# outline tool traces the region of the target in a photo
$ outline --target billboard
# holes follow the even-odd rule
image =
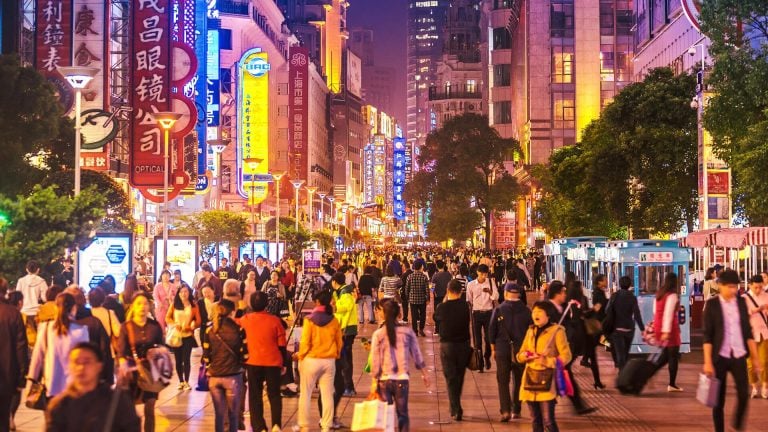
[[[247,254],[255,261],[256,257],[261,256],[268,259],[273,263],[285,255],[285,242],[280,242],[279,252],[275,242],[262,241],[258,240],[256,241],[248,241],[241,245],[239,252],[240,259],[242,260],[243,256]]]
[[[403,193],[406,180],[406,143],[404,138],[398,136],[393,143],[393,209],[394,217],[398,220],[404,220],[406,216],[405,202],[403,198]]]
[[[363,172],[364,194],[364,202],[369,203],[373,203],[375,198],[374,193],[374,148],[372,144],[367,144],[363,150]]]
[[[168,236],[168,247],[167,260],[171,265],[171,271],[180,270],[182,275],[182,280],[191,285],[198,266],[199,260],[199,239],[195,236]],[[155,282],[159,281],[160,273],[157,269],[163,269],[164,244],[162,236],[155,236],[154,241],[154,254]]]
[[[309,50],[304,47],[295,46],[290,48],[289,85],[289,139],[290,169],[289,176],[293,179],[308,179],[308,129],[309,123],[308,114],[309,92]]]
[[[348,91],[358,97],[362,97],[362,63],[360,58],[351,51],[347,49],[347,72],[346,76],[347,82],[347,87]]]
[[[253,48],[243,54],[237,66],[238,80],[237,84],[238,90],[238,135],[237,146],[238,184],[240,194],[244,197],[249,197],[250,205],[254,205],[263,201],[267,196],[267,182],[262,178],[269,173],[269,73],[271,66],[268,61],[268,54],[259,48]],[[257,158],[262,160],[254,170],[245,161],[251,158]],[[253,189],[253,196],[249,195]]]
[[[317,276],[320,275],[322,266],[323,258],[322,251],[318,249],[304,249],[302,253],[303,271],[305,275],[313,275]]]
[[[373,196],[374,200],[380,197],[383,199],[387,196],[386,189],[386,144],[383,135],[379,134],[374,136],[373,151],[373,188],[374,192]]]
[[[133,241],[133,233],[96,233],[95,240],[86,248],[79,251],[77,260],[79,280],[79,285],[85,287],[89,290],[95,288],[106,276],[111,275],[115,280],[115,288],[118,293],[123,291],[126,276],[132,272],[133,253],[132,249]]]
[[[170,21],[169,0],[157,0],[150,2],[142,0],[133,0],[133,49],[132,108],[132,136],[130,152],[130,181],[133,186],[148,188],[163,187],[165,174],[164,165],[163,132],[153,117],[153,112],[171,111],[170,82]]]
[[[56,70],[58,66],[72,66],[72,44],[73,40],[72,21],[72,0],[36,0],[36,7],[36,69],[42,73],[53,85],[66,113],[72,108],[74,103],[74,93],[68,83]]]

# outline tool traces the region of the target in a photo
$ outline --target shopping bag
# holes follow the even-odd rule
[[[720,382],[717,378],[708,376],[700,372],[699,377],[698,386],[696,395],[696,399],[705,406],[712,408],[717,404],[720,386]]]
[[[196,391],[209,391],[209,382],[207,372],[207,367],[205,363],[201,362],[199,369],[198,375],[198,379],[196,389]]]
[[[181,347],[182,343],[182,338],[181,333],[176,325],[168,325],[167,330],[165,341],[167,346],[172,348],[176,348]]]
[[[373,400],[357,403],[354,405],[353,419],[351,429],[353,432],[360,431],[375,431],[394,432],[396,429],[395,410],[395,406],[379,400]]]

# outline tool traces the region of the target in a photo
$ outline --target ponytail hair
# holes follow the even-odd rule
[[[397,344],[396,331],[398,324],[398,320],[400,312],[400,307],[398,303],[391,299],[386,299],[381,302],[381,306],[384,313],[386,330],[389,342],[391,348],[395,348]]]
[[[315,299],[320,305],[324,307],[327,314],[333,315],[333,309],[331,305],[332,294],[329,290],[325,290],[319,292],[315,297]]]
[[[217,303],[216,308],[216,319],[213,320],[213,328],[214,332],[218,332],[223,322],[235,309],[235,304],[231,301],[227,299],[222,299]]]
[[[63,336],[67,334],[71,323],[70,312],[76,305],[75,297],[68,293],[60,293],[56,298],[57,313],[53,324],[56,332],[59,336]]]

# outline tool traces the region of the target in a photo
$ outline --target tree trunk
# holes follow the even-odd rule
[[[485,224],[484,228],[485,234],[485,249],[489,251],[490,251],[491,247],[491,236],[490,238],[491,232],[491,212],[489,211],[484,214]]]

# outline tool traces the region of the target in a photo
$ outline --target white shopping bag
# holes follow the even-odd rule
[[[721,383],[717,378],[708,376],[700,372],[696,398],[697,400],[704,405],[711,408],[717,404],[720,387]]]
[[[353,432],[362,431],[373,431],[394,432],[396,429],[395,406],[379,400],[373,400],[355,403],[351,429]]]

